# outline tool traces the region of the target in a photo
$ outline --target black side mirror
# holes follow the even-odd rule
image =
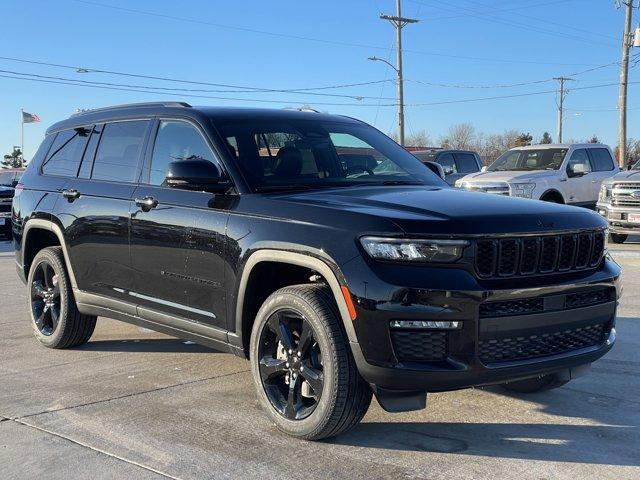
[[[170,187],[174,188],[199,191],[220,191],[221,172],[216,165],[209,161],[200,158],[188,160],[178,161],[169,163],[165,180],[165,184]]]
[[[444,180],[445,178],[445,171],[441,165],[435,162],[429,161],[424,161],[423,164],[439,177]]]

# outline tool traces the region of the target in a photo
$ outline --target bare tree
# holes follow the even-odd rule
[[[478,136],[474,126],[470,123],[462,123],[451,126],[445,136],[441,138],[441,143],[443,147],[448,148],[466,150],[473,150],[477,145]]]

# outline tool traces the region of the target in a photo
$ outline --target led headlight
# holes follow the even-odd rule
[[[533,191],[536,185],[535,183],[517,183],[513,184],[510,184],[510,192],[511,196],[517,197],[528,198],[532,198]]]
[[[465,240],[414,239],[396,239],[380,237],[362,237],[360,240],[363,247],[368,254],[373,258],[382,260],[405,261],[449,263],[457,261],[462,255],[464,248],[470,244]]]
[[[599,196],[599,200],[603,202],[609,202],[611,198],[611,194],[612,186],[603,184],[600,189]]]

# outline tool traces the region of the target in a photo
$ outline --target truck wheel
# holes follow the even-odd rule
[[[520,393],[533,393],[558,388],[566,384],[570,380],[560,380],[557,374],[547,374],[539,377],[517,381],[502,384],[501,386],[507,390]]]
[[[48,247],[37,253],[31,265],[27,283],[28,287],[29,309],[35,336],[42,344],[50,348],[60,349],[77,346],[87,342],[93,333],[96,323],[96,316],[84,315],[78,312],[71,287],[70,281],[66,270],[61,247]]]
[[[609,238],[611,242],[616,244],[620,244],[624,243],[627,239],[628,238],[628,234],[623,234],[609,233]]]
[[[308,440],[317,440],[337,435],[350,429],[359,423],[369,407],[372,395],[371,389],[359,374],[340,323],[340,317],[330,290],[322,285],[297,285],[279,289],[266,299],[256,316],[250,342],[250,357],[254,381],[260,402],[278,429],[290,435]]]

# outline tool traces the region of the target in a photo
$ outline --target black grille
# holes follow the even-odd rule
[[[600,344],[605,341],[607,329],[604,323],[595,325],[523,337],[515,337],[495,339],[480,340],[480,358],[485,363],[491,363],[522,360],[565,353],[575,350]]]
[[[603,257],[605,240],[603,231],[533,237],[478,240],[476,244],[476,271],[481,278],[500,277],[510,277],[518,275],[524,275],[543,274],[584,269],[597,266]]]
[[[544,311],[544,298],[525,298],[527,299],[522,299],[507,301],[485,303],[480,305],[479,312],[480,318],[487,318],[509,316],[539,313]]]
[[[400,361],[415,361],[428,362],[441,361],[445,359],[447,351],[446,344],[446,332],[408,331],[391,331],[391,336],[396,357]]]
[[[615,300],[615,290],[612,288],[603,289],[594,291],[581,292],[567,295],[565,299],[565,309],[577,308],[605,303]]]

